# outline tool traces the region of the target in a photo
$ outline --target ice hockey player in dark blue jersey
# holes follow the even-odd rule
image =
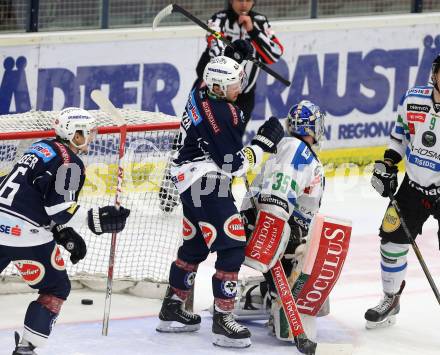
[[[78,108],[65,108],[53,123],[56,135],[56,139],[46,139],[35,142],[24,153],[7,176],[0,181],[0,274],[11,261],[16,267],[24,280],[31,287],[39,290],[39,298],[29,304],[24,321],[24,330],[22,338],[16,333],[16,347],[12,354],[16,355],[25,354],[30,355],[35,354],[34,349],[44,345],[58,316],[62,305],[70,293],[70,283],[58,245],[62,245],[70,254],[70,261],[75,264],[85,257],[87,250],[84,240],[70,225],[81,223],[88,223],[89,229],[96,234],[119,232],[123,230],[130,211],[122,207],[118,210],[113,206],[92,209],[85,211],[77,204],[78,196],[85,180],[85,169],[83,163],[77,154],[86,152],[96,132],[95,118],[86,111]]]
[[[177,259],[172,263],[169,278],[170,284],[159,315],[160,323],[156,329],[161,332],[186,332],[199,330],[201,317],[184,309],[184,304],[193,283],[199,263],[205,260],[210,252],[217,252],[217,259],[215,265],[216,271],[212,278],[212,284],[214,299],[213,332],[215,345],[226,347],[246,347],[251,345],[249,329],[235,322],[232,314],[239,270],[244,260],[244,251],[246,240],[244,228],[230,189],[232,176],[241,176],[251,167],[261,162],[264,152],[274,153],[278,143],[284,135],[283,129],[277,118],[272,117],[261,126],[249,146],[243,147],[241,135],[245,125],[242,111],[234,103],[245,84],[245,76],[242,66],[229,57],[219,56],[210,60],[204,71],[204,85],[195,87],[190,93],[183,116],[181,126],[181,147],[171,167],[171,175],[180,195],[183,208],[183,243],[178,252]]]

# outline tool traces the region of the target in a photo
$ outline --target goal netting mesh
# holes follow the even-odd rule
[[[118,234],[114,273],[114,292],[125,290],[135,294],[154,297],[163,292],[163,284],[167,283],[169,267],[174,258],[181,241],[181,223],[182,213],[180,204],[170,211],[163,211],[160,207],[159,190],[169,183],[170,193],[178,195],[169,180],[165,179],[167,165],[173,150],[173,144],[177,136],[179,124],[178,118],[160,113],[126,109],[118,110],[126,120],[128,125],[125,155],[123,162],[124,174],[121,201],[123,206],[130,209],[131,213],[124,231]],[[96,139],[90,146],[88,155],[81,155],[86,167],[86,181],[79,198],[79,204],[87,209],[95,206],[114,205],[117,176],[119,141],[119,131],[105,111],[91,111],[96,116],[99,127]],[[39,111],[0,116],[0,176],[7,174],[31,143],[41,138],[54,136],[50,124],[60,111],[43,112]],[[111,234],[95,235],[85,226],[78,226],[77,231],[86,241],[88,250],[86,258],[75,265],[71,265],[68,252],[64,252],[64,258],[68,265],[67,270],[76,287],[88,286],[94,289],[105,289],[111,238]],[[11,263],[0,275],[0,288],[0,292],[16,292],[19,284],[12,286],[18,278],[18,274]]]

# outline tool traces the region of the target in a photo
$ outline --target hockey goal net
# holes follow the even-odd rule
[[[171,183],[164,178],[178,130],[180,121],[175,117],[166,115],[161,113],[122,109],[118,110],[127,121],[127,138],[124,162],[124,177],[121,200],[123,206],[132,210],[124,231],[118,234],[115,262],[113,292],[131,292],[129,293],[153,298],[161,296],[167,282],[169,267],[176,254],[181,241],[181,206],[165,213],[160,207],[159,190],[164,183]],[[108,115],[102,111],[89,111],[96,116],[99,128],[95,141],[90,145],[88,154],[80,156],[86,165],[86,181],[79,198],[79,204],[86,209],[98,206],[113,205],[117,180],[119,132]],[[7,174],[31,143],[42,138],[55,137],[50,124],[60,111],[44,112],[40,111],[0,116],[0,176]],[[105,290],[111,238],[110,233],[97,236],[90,232],[87,226],[80,226],[77,230],[87,243],[88,251],[85,259],[74,265],[70,264],[68,252],[64,254],[68,273],[72,281],[73,288],[89,287],[100,290]],[[19,278],[15,269],[11,263],[0,275],[0,293],[11,293],[31,291]],[[172,193],[178,195],[172,186]]]

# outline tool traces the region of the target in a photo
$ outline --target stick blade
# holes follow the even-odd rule
[[[110,115],[114,122],[117,126],[123,126],[127,124],[122,116],[109,99],[101,90],[93,90],[91,93],[91,97],[92,99],[100,108],[102,110]]]
[[[170,4],[161,10],[155,17],[153,21],[152,28],[154,30],[158,27],[160,23],[163,19],[164,18],[168,16],[173,12],[174,8],[174,4]]]

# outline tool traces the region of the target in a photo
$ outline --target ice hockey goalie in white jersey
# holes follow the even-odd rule
[[[290,108],[286,123],[286,131],[288,136],[283,138],[277,148],[277,153],[271,156],[253,182],[250,189],[257,204],[258,216],[257,220],[249,198],[244,199],[241,211],[248,237],[254,229],[264,228],[265,223],[274,220],[273,224],[283,233],[281,244],[271,258],[253,258],[247,253],[245,264],[263,272],[265,276],[266,281],[262,278],[258,279],[242,280],[241,298],[237,304],[234,312],[241,318],[262,319],[267,311],[267,305],[263,299],[268,300],[270,292],[274,293],[275,289],[269,272],[265,272],[282,256],[281,261],[287,277],[292,276],[296,258],[305,251],[304,244],[312,218],[319,210],[325,182],[323,167],[314,150],[319,144],[324,134],[324,114],[317,105],[305,100]],[[254,247],[257,256],[259,246],[257,241]],[[253,236],[248,244],[248,249],[253,244]]]
[[[433,86],[414,87],[407,91],[403,97],[398,107],[396,125],[390,136],[389,148],[385,151],[383,160],[375,163],[373,176],[371,181],[374,188],[384,197],[388,197],[394,194],[398,186],[397,174],[398,170],[396,164],[405,159],[406,174],[395,197],[403,218],[413,238],[421,233],[423,225],[431,214],[438,220],[440,216],[440,95],[439,87],[440,81],[440,54],[433,60],[431,77]],[[394,324],[396,315],[400,309],[399,299],[405,285],[405,276],[407,268],[407,255],[409,248],[409,242],[393,207],[389,204],[380,228],[380,238],[381,268],[384,297],[376,307],[367,310],[365,317],[367,321],[367,328],[376,328]]]

